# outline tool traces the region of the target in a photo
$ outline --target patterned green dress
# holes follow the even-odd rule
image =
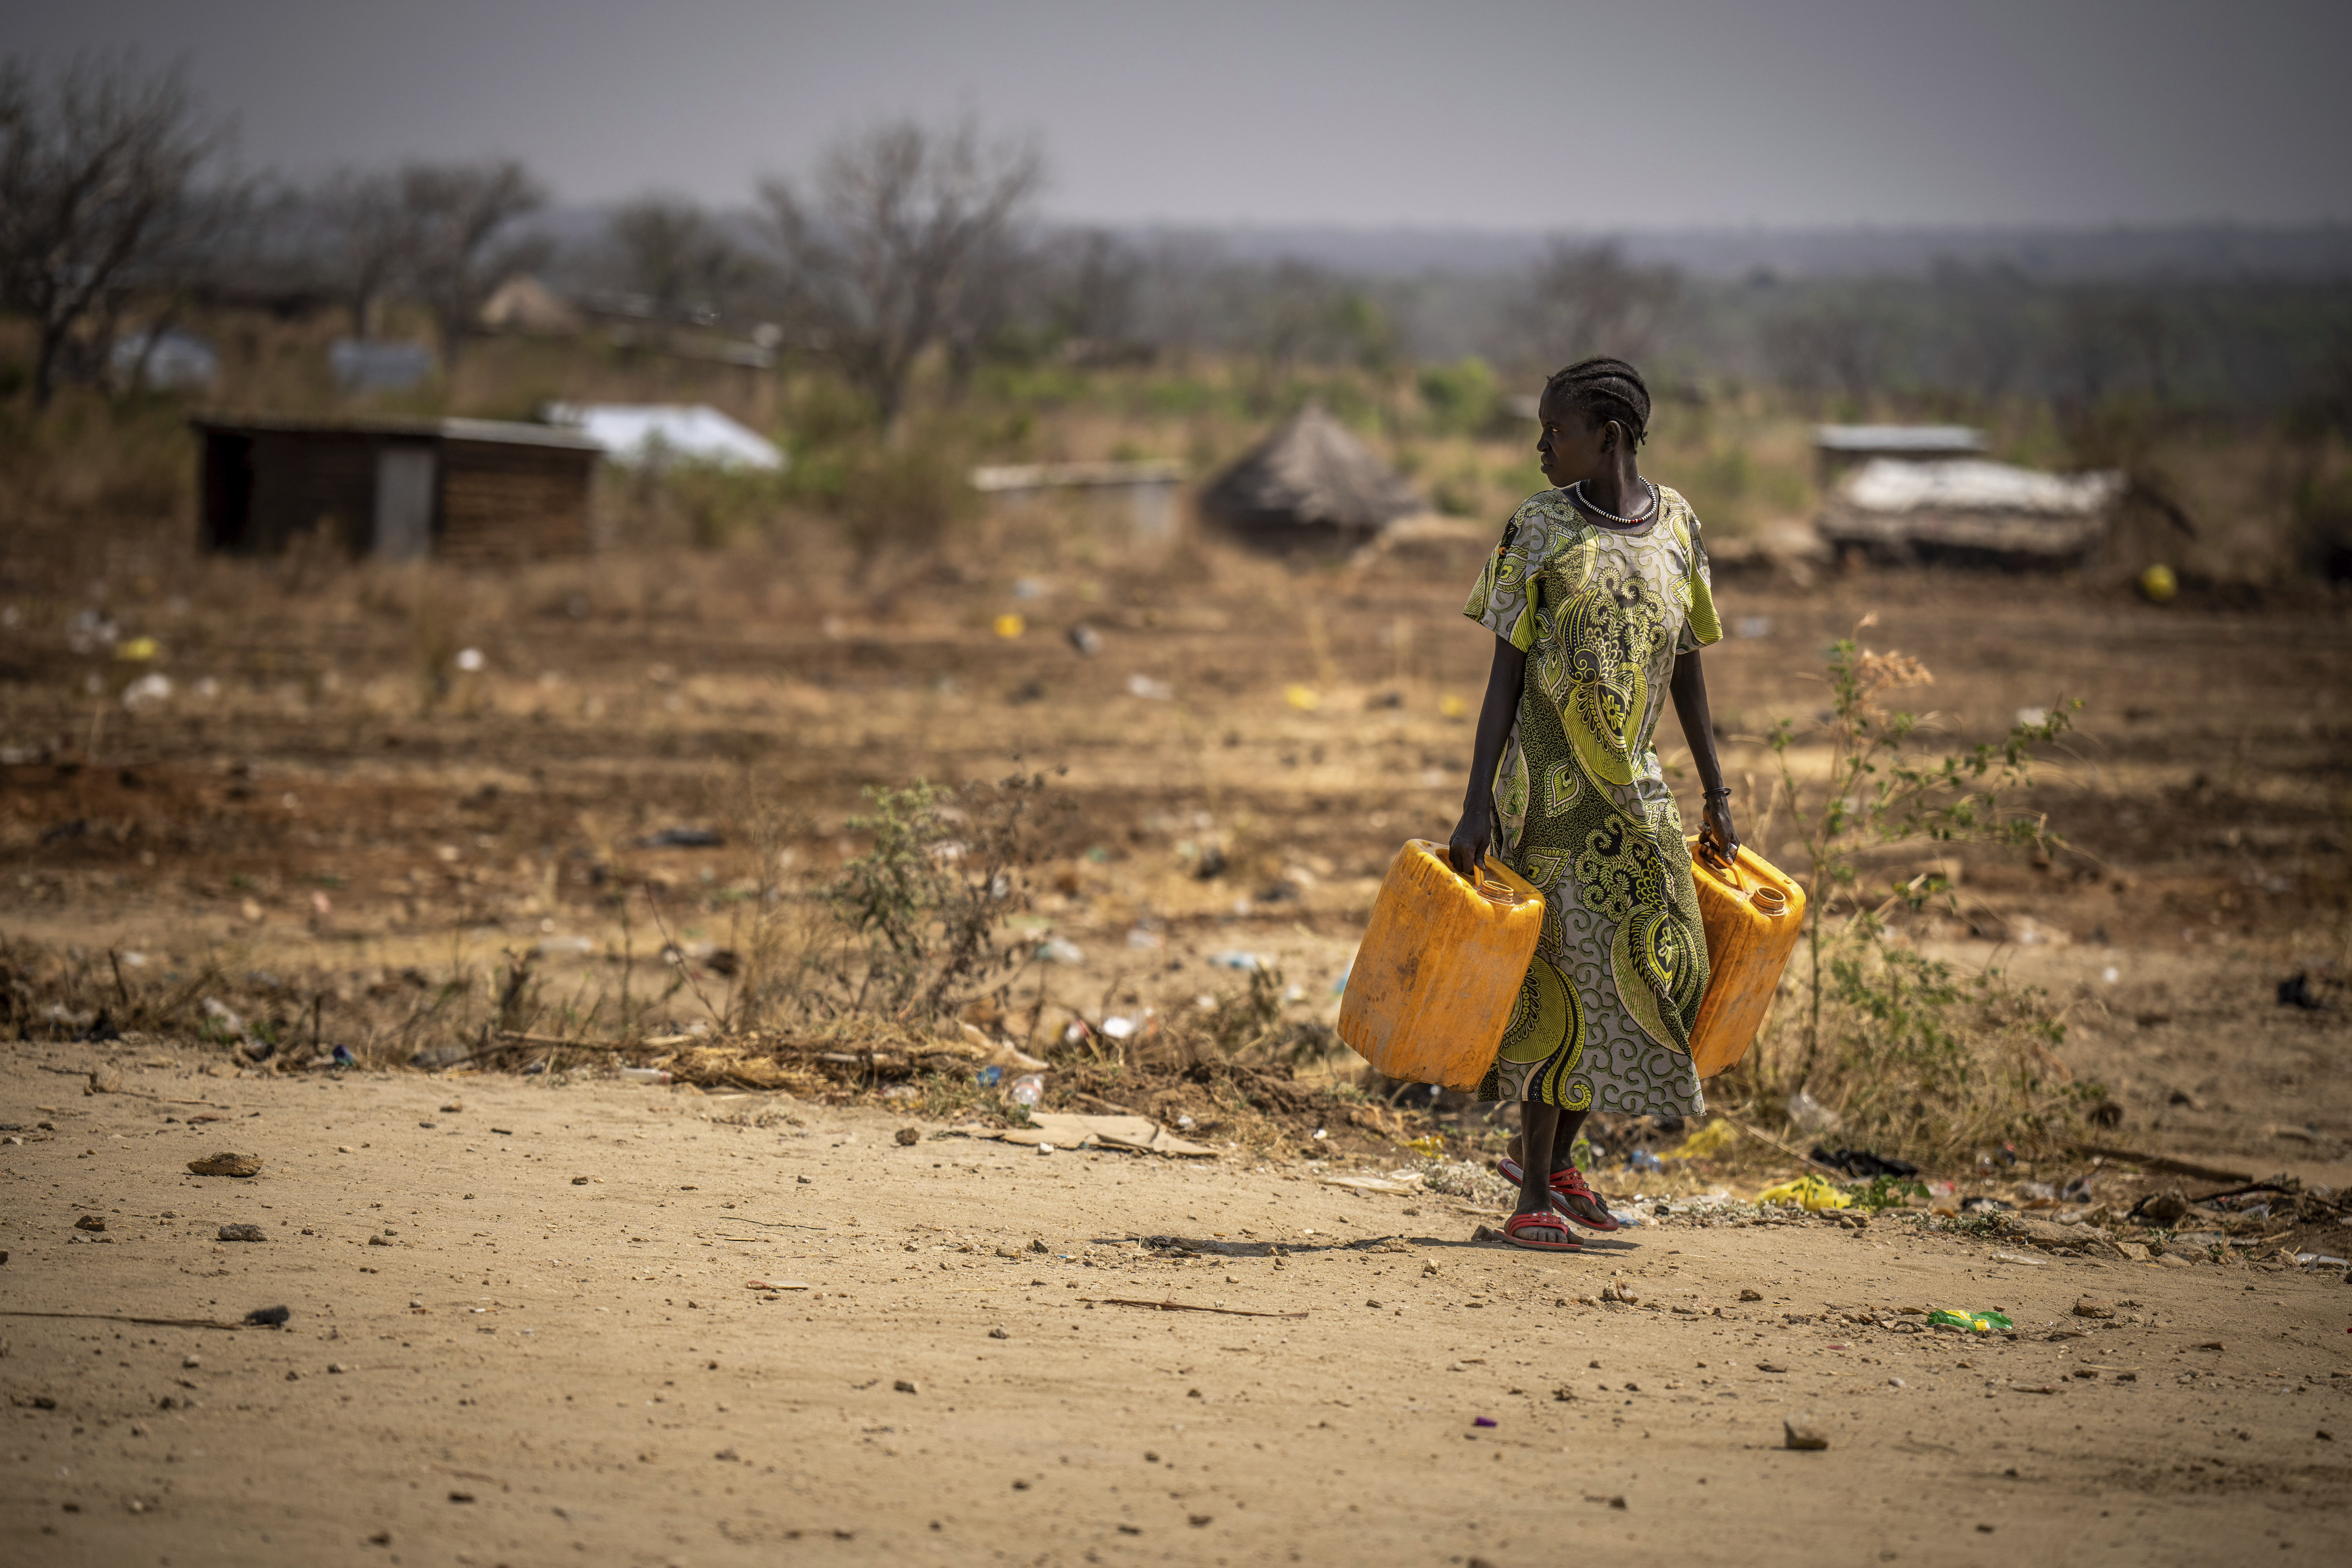
[[[1659,486],[1657,512],[1640,529],[1596,527],[1557,489],[1535,494],[1516,511],[1464,608],[1466,615],[1529,655],[1518,713],[1494,784],[1503,857],[1547,897],[1539,945],[1479,1097],[1633,1114],[1693,1116],[1705,1108],[1687,1044],[1709,974],[1706,950],[1681,819],[1652,745],[1677,655],[1721,638],[1697,519],[1678,493]]]

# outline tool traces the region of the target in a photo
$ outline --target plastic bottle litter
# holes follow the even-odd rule
[[[1013,1101],[1025,1107],[1034,1107],[1042,1101],[1045,1089],[1044,1075],[1032,1073],[1023,1075],[1013,1079],[1009,1091],[1010,1097]]]
[[[620,1069],[620,1076],[626,1080],[649,1084],[669,1084],[674,1080],[668,1070],[648,1068],[625,1067]]]

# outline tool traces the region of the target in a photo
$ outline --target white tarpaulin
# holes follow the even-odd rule
[[[786,455],[772,443],[707,405],[548,405],[541,414],[548,423],[576,428],[604,447],[609,459],[625,467],[677,461],[712,464],[717,467],[782,470],[787,464]]]
[[[1864,464],[1840,488],[1842,498],[1855,508],[1871,512],[1900,512],[1922,510],[2003,511],[2073,517],[2098,512],[2116,500],[2123,488],[2123,475],[2112,471],[2062,476],[1983,459],[1914,462],[1880,458]]]

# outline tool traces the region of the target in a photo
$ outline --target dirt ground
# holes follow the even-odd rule
[[[2352,1544],[2352,1289],[2310,1270],[2063,1258],[1903,1225],[1654,1223],[1558,1258],[1469,1240],[1485,1210],[1434,1196],[1358,1195],[1276,1165],[1055,1152],[937,1134],[903,1147],[882,1113],[610,1083],[549,1089],[495,1079],[207,1078],[162,1055],[62,1047],[9,1060],[0,1120],[56,1129],[5,1152],[8,1310],[238,1321],[252,1308],[291,1307],[286,1329],[208,1330],[31,1315],[7,1318],[0,1537],[21,1563],[920,1562],[1551,1563],[1566,1539],[1622,1559],[1820,1563],[2340,1563]],[[1917,1331],[1904,1307],[2004,1308],[2016,1338]],[[262,1156],[255,1178],[194,1177],[184,1163],[226,1148]],[[104,1059],[131,1060],[124,1094],[79,1098],[73,1077]],[[1828,1451],[1783,1449],[1786,1419],[1811,1419]],[[1118,1306],[1118,1299],[1222,1307],[1244,1316]],[[263,1243],[215,1241],[222,1224],[259,1226]],[[2073,1315],[2085,1294],[2114,1304],[2110,1320]]]
[[[1649,1225],[1562,1259],[1471,1241],[1497,1211],[1444,1197],[1348,1194],[1281,1149],[1182,1163],[933,1136],[898,1146],[903,1110],[405,1067],[434,1038],[386,1002],[532,951],[553,1031],[620,982],[663,975],[646,892],[658,896],[703,994],[673,984],[646,1026],[686,1028],[729,1004],[722,953],[777,866],[746,824],[755,795],[786,808],[779,865],[813,879],[850,853],[858,786],[1042,768],[1076,807],[1032,918],[1082,955],[1050,971],[1032,1043],[1113,1011],[1173,1013],[1237,984],[1218,953],[1262,954],[1322,1017],[1395,844],[1451,826],[1486,648],[1455,613],[1471,563],[1307,575],[1211,551],[1164,563],[982,570],[843,597],[756,563],[688,562],[669,582],[608,563],[516,579],[339,583],[224,564],[110,590],[113,630],[159,638],[170,696],[124,708],[125,670],[69,646],[62,598],[0,625],[0,936],[174,984],[207,973],[289,1042],[351,1047],[360,1069],[278,1076],[179,1034],[81,1045],[69,1017],[0,1058],[5,1310],[228,1320],[283,1303],[284,1332],[7,1317],[0,1524],[16,1562],[636,1562],[793,1560],[1538,1563],[1588,1542],[1645,1561],[1741,1547],[1762,1562],[2341,1561],[2352,1536],[2346,1431],[2352,1300],[2339,1270],[2061,1257],[1900,1223]],[[1875,612],[1864,641],[1920,656],[1938,679],[1920,698],[1955,744],[1996,738],[2021,709],[2079,697],[2081,728],[2034,797],[2072,847],[2042,867],[1969,856],[1958,905],[1916,932],[1939,952],[2045,987],[2066,1006],[2065,1066],[2112,1092],[2116,1144],[2339,1189],[2352,1183],[2346,964],[2352,637],[2335,601],[2150,605],[2036,579],[1868,574],[1717,584],[1730,637],[1707,662],[1744,831],[1785,863],[1787,826],[1759,810],[1767,725],[1813,712],[1822,647]],[[1903,1306],[2008,1308],[2020,1337],[1965,1341],[1902,1327]],[[186,1161],[229,1148],[264,1160],[251,1180],[191,1176]],[[1306,1315],[1260,1318],[1088,1304],[1110,1296]],[[1782,1418],[1811,1411],[1830,1450],[1780,1448]],[[717,828],[716,848],[646,843],[671,826]],[[80,1074],[110,1064],[126,1092],[83,1096]],[[1404,1153],[1359,1138],[1356,1164],[1385,1169]],[[2344,1256],[2341,1226],[2286,1243]],[[2084,1293],[2115,1300],[2113,1320],[2071,1317]],[[1612,1275],[1641,1299],[1600,1304]]]
[[[105,629],[158,640],[170,695],[127,710],[115,695],[138,669],[70,647],[68,600],[33,605],[0,632],[0,846],[12,880],[9,935],[131,955],[152,976],[218,960],[232,984],[258,970],[289,981],[278,1009],[367,1057],[425,1042],[378,1039],[355,994],[410,969],[439,980],[535,944],[548,1006],[610,990],[625,952],[643,969],[668,934],[696,951],[740,945],[746,900],[776,882],[816,882],[858,844],[843,827],[862,787],[1043,769],[1072,807],[1065,861],[1045,872],[1032,925],[1082,950],[1053,992],[1055,1009],[1179,1008],[1232,976],[1207,962],[1221,951],[1263,952],[1326,1009],[1395,845],[1452,826],[1490,639],[1457,616],[1474,558],[1302,574],[1224,552],[1021,577],[1019,563],[856,595],[818,589],[772,561],[591,563],[520,579],[331,577],[228,563],[110,590]],[[2070,698],[2084,704],[2034,800],[2073,847],[2039,868],[1996,856],[1961,856],[1961,910],[1917,934],[2066,986],[2077,1043],[2128,1041],[2136,1122],[2165,1116],[2170,1089],[2222,1080],[2200,1053],[2296,1053],[2313,1022],[2273,1016],[2276,984],[2307,970],[2314,999],[2341,998],[2352,887],[2352,637],[2336,600],[2158,608],[2058,581],[1869,572],[1810,586],[1727,577],[1717,596],[1733,636],[1708,654],[1708,679],[1743,833],[1772,858],[1797,859],[1758,736],[1820,707],[1822,650],[1873,614],[1864,642],[1923,658],[1937,684],[1910,694],[1954,747],[1999,738],[2020,711]],[[2352,1096],[2306,1067],[2242,1075],[2247,1110],[2341,1142],[2352,1127]],[[1671,722],[1659,740],[1677,787],[1696,793]],[[718,848],[655,843],[676,826],[719,829]],[[781,866],[749,823],[764,803],[778,825]],[[701,1002],[677,995],[671,1023],[695,1022]],[[724,1007],[726,976],[704,974],[707,999]]]

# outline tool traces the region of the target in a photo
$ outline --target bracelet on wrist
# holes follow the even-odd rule
[[[1733,792],[1728,785],[1719,785],[1704,791],[1706,799],[1729,798]]]

